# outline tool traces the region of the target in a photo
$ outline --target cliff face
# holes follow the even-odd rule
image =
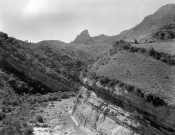
[[[169,106],[164,106],[156,107],[150,103],[147,102],[139,97],[135,94],[127,91],[121,91],[119,87],[115,87],[115,91],[113,95],[104,91],[106,91],[113,88],[104,87],[97,83],[97,85],[92,82],[86,78],[84,81],[84,86],[80,88],[80,92],[78,96],[77,95],[77,100],[72,111],[72,114],[79,126],[82,126],[89,129],[95,133],[105,134],[108,135],[108,134],[112,135],[117,134],[122,135],[120,134],[126,135],[135,134],[158,135],[169,135],[175,133],[175,113],[174,109],[167,107]]]
[[[121,134],[125,135],[128,134],[132,134],[136,135],[136,134],[133,130],[132,132],[132,128],[135,128],[139,126],[139,123],[132,118],[134,118],[130,113],[125,111],[118,107],[111,104],[109,104],[102,99],[97,97],[95,93],[92,92],[87,90],[86,88],[82,87],[74,107],[72,114],[78,124],[78,126],[82,126],[87,128],[94,132],[94,133],[109,134],[113,134],[113,135],[117,134]]]

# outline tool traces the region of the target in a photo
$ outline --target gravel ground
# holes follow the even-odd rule
[[[76,126],[75,122],[72,119],[70,113],[73,103],[75,100],[75,98],[70,98],[68,99],[64,99],[61,101],[50,102],[48,106],[44,108],[41,108],[40,114],[43,116],[45,123],[42,125],[46,125],[48,127],[34,127],[34,134],[37,135],[89,135],[93,134],[87,131],[87,130]]]

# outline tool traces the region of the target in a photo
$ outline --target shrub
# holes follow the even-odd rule
[[[147,52],[148,51],[144,48],[139,48],[139,51],[138,52],[143,54]]]
[[[148,51],[148,53],[149,55],[155,57],[155,51],[153,47]]]
[[[151,102],[152,102],[154,98],[153,95],[150,94],[146,96],[146,101],[150,103]]]
[[[86,93],[86,97],[89,98],[91,94],[91,92],[87,90]]]
[[[64,92],[61,96],[62,99],[67,99],[71,97],[67,94],[65,93]]]
[[[127,91],[133,91],[134,90],[134,86],[128,85],[124,86],[126,87]]]
[[[167,104],[163,101],[165,100],[163,100],[159,97],[156,96],[155,98],[154,96],[153,105],[156,107],[162,106]]]
[[[155,95],[150,94],[146,97],[146,101],[151,102],[152,102],[152,104],[156,107],[157,107],[161,106],[166,105],[166,104],[163,99],[162,99],[159,97]]]
[[[0,112],[0,121],[4,119],[6,115],[2,112]]]
[[[128,50],[130,49],[130,46],[129,45],[125,45],[124,44],[123,49]]]
[[[138,43],[137,39],[134,39],[134,43],[137,44],[138,44]]]
[[[135,88],[136,93],[137,91],[138,96],[139,96],[143,98],[144,98],[144,94],[141,89],[137,88]]]
[[[30,126],[26,126],[28,127],[24,128],[23,133],[23,135],[33,135],[33,128]]]
[[[41,123],[44,123],[43,117],[40,115],[39,114],[36,118],[37,121]]]
[[[10,106],[2,106],[2,112],[6,113],[11,112],[11,110]]]
[[[100,83],[103,85],[105,85],[109,84],[110,80],[108,77],[103,77],[100,79]]]
[[[17,135],[21,134],[21,131],[20,120],[16,118],[14,118],[11,116],[7,117],[3,120],[3,123],[5,126],[3,130],[4,130],[4,133],[2,134],[9,135]]]
[[[55,94],[49,94],[48,100],[51,101],[56,101],[60,98],[57,94],[53,93]]]
[[[119,82],[118,86],[121,88],[125,85],[123,82]]]
[[[106,116],[110,111],[109,107],[108,109],[107,107],[104,111],[104,116]]]
[[[109,86],[112,87],[116,85],[117,84],[117,80],[116,79],[112,79],[109,83]]]
[[[10,101],[12,105],[17,106],[20,104],[17,98],[13,99],[10,100]]]

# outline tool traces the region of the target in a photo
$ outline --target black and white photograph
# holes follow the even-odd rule
[[[0,0],[0,135],[175,135],[175,0]]]

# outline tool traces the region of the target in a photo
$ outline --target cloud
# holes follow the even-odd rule
[[[49,7],[49,1],[47,0],[29,0],[23,8],[22,16],[23,15],[25,17],[37,16],[38,15],[47,13],[47,12],[52,10],[54,8]]]

